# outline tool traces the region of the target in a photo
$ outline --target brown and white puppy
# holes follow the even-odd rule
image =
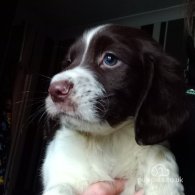
[[[176,60],[165,54],[156,42],[140,30],[122,26],[112,25],[102,25],[85,32],[71,47],[66,57],[64,70],[52,78],[49,89],[49,95],[46,100],[46,110],[50,116],[59,118],[61,126],[48,146],[42,170],[44,190],[42,195],[72,195],[80,194],[91,184],[100,181],[112,181],[116,178],[128,179],[122,195],[133,195],[136,190],[143,188],[146,195],[184,195],[183,187],[179,180],[178,169],[174,157],[166,147],[156,144],[163,141],[173,133],[177,131],[187,117],[187,113],[185,109],[185,100],[182,69]]]

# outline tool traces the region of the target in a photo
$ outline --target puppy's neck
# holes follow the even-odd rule
[[[87,139],[108,139],[114,137],[120,136],[120,134],[124,134],[128,136],[129,136],[134,139],[135,138],[134,129],[134,120],[133,118],[129,118],[129,119],[122,123],[114,127],[112,127],[112,131],[108,134],[104,133],[106,134],[101,134],[93,133],[91,130],[90,132],[77,130],[76,131],[79,135],[86,138]],[[93,131],[96,132],[97,132],[97,130]]]

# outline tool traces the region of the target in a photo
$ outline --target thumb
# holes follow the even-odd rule
[[[111,184],[115,186],[115,187],[114,190],[115,188],[115,193],[114,194],[118,195],[119,194],[124,190],[125,182],[125,180],[124,180],[119,179],[115,180],[114,184]]]
[[[135,195],[144,195],[144,190],[143,189],[139,191],[134,194]]]
[[[118,179],[113,182],[98,182],[90,186],[83,194],[84,195],[118,195],[123,191],[125,183],[125,180],[118,180]]]

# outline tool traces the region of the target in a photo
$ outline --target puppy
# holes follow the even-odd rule
[[[60,122],[60,127],[56,132],[54,137],[48,146],[42,169],[43,184],[44,186],[43,195],[73,195],[80,194],[93,183],[100,181],[112,181],[117,178],[126,179],[126,185],[122,195],[133,195],[138,189],[144,189],[145,195],[184,195],[184,190],[178,172],[178,167],[172,154],[166,147],[157,143],[162,142],[178,130],[187,117],[184,92],[183,73],[181,66],[171,57],[164,53],[156,42],[140,30],[122,26],[112,25],[102,25],[85,32],[71,47],[64,62],[65,69],[52,78],[49,88],[49,94],[46,100],[46,109],[50,117],[57,117]]]

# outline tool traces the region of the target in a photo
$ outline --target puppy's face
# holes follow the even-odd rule
[[[172,102],[176,100],[176,96],[180,94],[179,102],[181,103],[183,88],[179,68],[175,68],[177,63],[171,58],[165,56],[157,45],[157,43],[144,34],[139,30],[126,27],[111,25],[107,25],[94,28],[84,33],[69,50],[65,60],[65,69],[61,72],[52,78],[49,89],[49,95],[46,100],[46,109],[50,116],[60,118],[61,123],[75,130],[89,132],[93,134],[108,134],[115,130],[116,127],[130,118],[134,118],[136,129],[136,135],[143,131],[144,138],[148,136],[149,128],[154,128],[149,125],[150,118],[149,114],[153,115],[155,111],[159,116],[168,117],[169,113],[172,114]],[[160,126],[160,130],[162,138],[152,138],[152,141],[144,141],[142,137],[140,142],[154,143],[165,138],[166,130]],[[155,125],[160,122],[157,116],[153,121]],[[172,98],[169,93],[172,86],[174,94]],[[177,85],[182,89],[173,89]],[[171,102],[167,104],[167,97]],[[172,85],[169,87],[164,85]]]

